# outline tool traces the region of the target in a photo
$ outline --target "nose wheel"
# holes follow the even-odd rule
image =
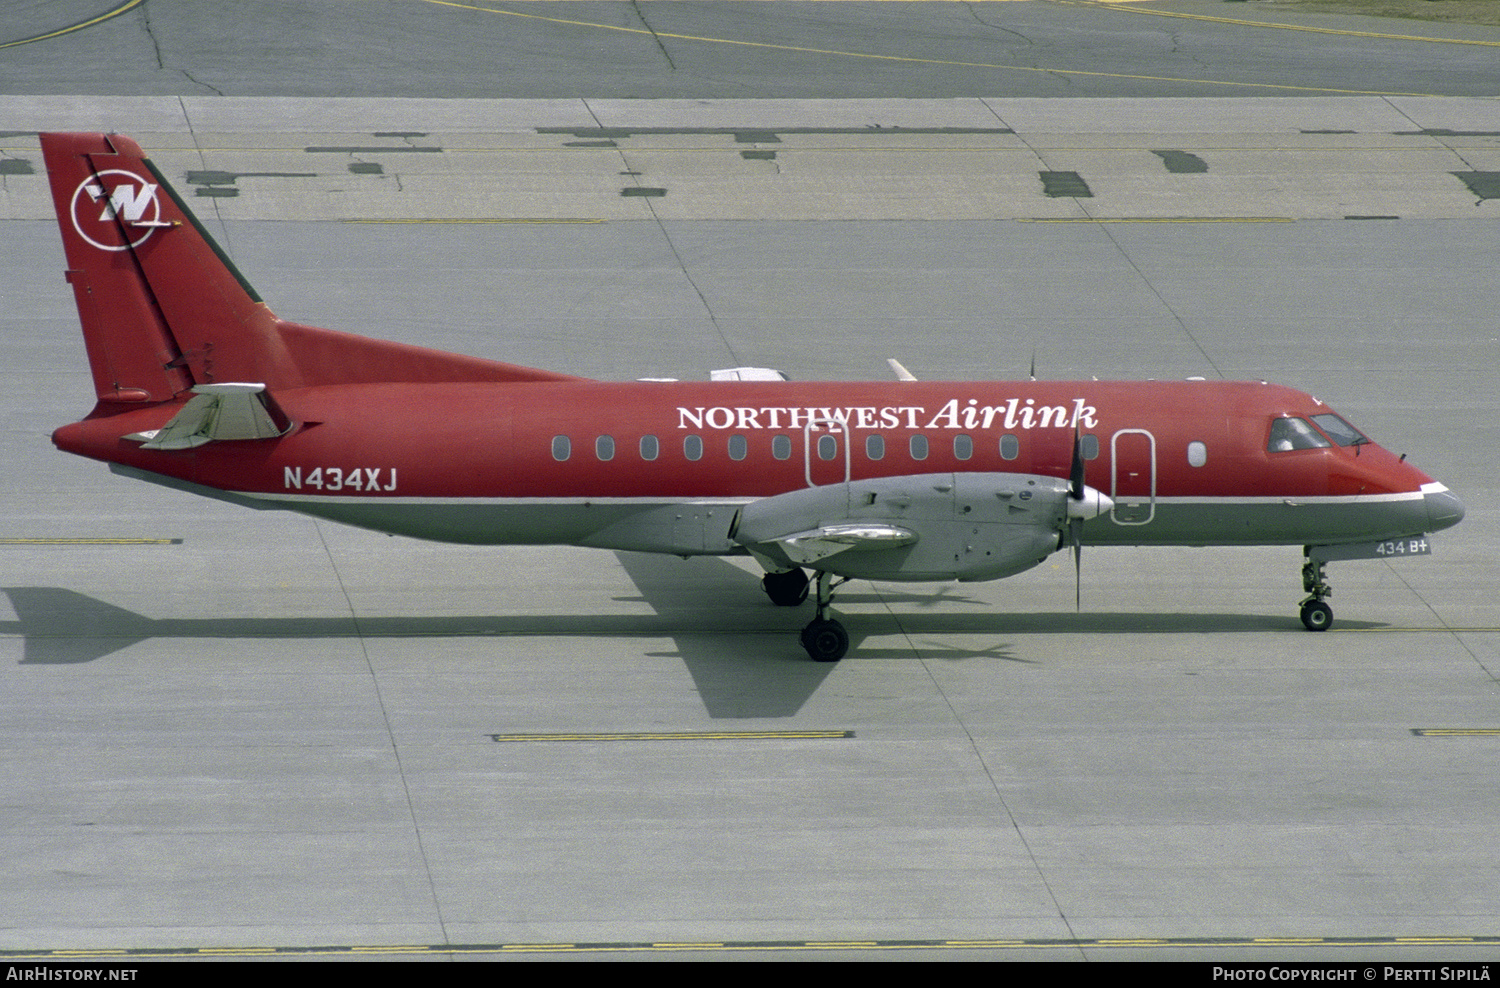
[[[817,608],[815,618],[801,631],[801,643],[812,659],[819,662],[836,662],[848,654],[849,636],[842,624],[830,616],[830,609],[834,588],[846,581],[841,579],[837,585],[832,582],[832,573],[819,572],[816,580]]]
[[[1303,624],[1309,631],[1325,631],[1333,624],[1333,610],[1324,599],[1332,594],[1332,589],[1327,580],[1322,560],[1315,559],[1309,554],[1306,558],[1302,571],[1303,588],[1310,595],[1301,602],[1300,615]]]

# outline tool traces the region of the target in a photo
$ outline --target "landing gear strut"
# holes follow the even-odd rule
[[[818,572],[817,579],[816,617],[801,631],[801,643],[812,659],[819,662],[835,662],[844,657],[849,648],[849,636],[841,623],[828,615],[833,595],[832,573]]]
[[[1310,595],[1301,602],[1300,616],[1305,627],[1311,631],[1326,631],[1333,623],[1333,610],[1324,600],[1332,594],[1332,589],[1327,582],[1323,560],[1314,558],[1308,550],[1302,571],[1303,588]]]

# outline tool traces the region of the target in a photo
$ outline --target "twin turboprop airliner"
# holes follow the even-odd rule
[[[393,534],[463,544],[557,544],[682,555],[749,555],[764,569],[763,588],[774,604],[796,607],[812,595],[816,614],[800,636],[811,659],[834,662],[848,653],[849,635],[830,610],[835,587],[845,580],[980,581],[1020,574],[1056,552],[1091,545],[1303,545],[1301,621],[1314,632],[1330,627],[1328,560],[1426,555],[1429,534],[1460,522],[1464,506],[1445,486],[1383,449],[1323,402],[1297,390],[1258,382],[919,382],[893,361],[897,379],[870,383],[799,383],[762,368],[732,368],[705,382],[604,382],[305,326],[275,317],[134,141],[114,134],[43,134],[41,139],[96,392],[93,412],[52,435],[59,449],[106,462],[118,474],[258,509],[284,509]]]

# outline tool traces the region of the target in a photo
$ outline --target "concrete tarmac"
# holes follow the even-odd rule
[[[3,172],[0,488],[0,775],[1,957],[126,947],[169,953],[406,949],[423,956],[960,957],[1049,959],[1495,959],[1499,884],[1500,520],[1494,471],[1500,343],[1493,193],[1470,173],[1495,173],[1495,102],[1480,100],[1236,100],[1204,110],[1178,101],[693,102],[1,99]],[[1086,551],[1079,613],[1067,555],[1006,582],[944,586],[851,583],[837,600],[855,648],[834,667],[808,662],[795,637],[806,616],[769,605],[749,564],[549,548],[479,549],[415,543],[137,485],[50,448],[48,431],[87,412],[91,386],[32,129],[114,127],[138,136],[277,312],[291,319],[598,377],[703,376],[713,367],[762,363],[807,380],[883,376],[892,355],[926,378],[1023,378],[1034,353],[1039,377],[1264,378],[1310,390],[1457,491],[1470,513],[1425,559],[1332,564],[1337,625],[1319,636],[1301,630],[1296,548]],[[1048,195],[1041,172],[1074,171],[1093,195]]]
[[[1148,4],[1039,0],[1032,2],[818,2],[713,0],[631,3],[597,0],[507,3],[502,0],[244,0],[221,6],[188,0],[11,0],[0,11],[0,92],[17,95],[133,95],[430,98],[570,98],[687,99],[960,98],[981,95],[1021,98],[1422,95],[1495,97],[1500,28],[1312,13],[1235,0],[1164,0]]]

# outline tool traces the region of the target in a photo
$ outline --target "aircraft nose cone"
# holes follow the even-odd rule
[[[1425,492],[1424,497],[1433,531],[1449,528],[1459,523],[1465,515],[1465,509],[1461,501],[1445,488],[1434,490],[1430,489]]]

